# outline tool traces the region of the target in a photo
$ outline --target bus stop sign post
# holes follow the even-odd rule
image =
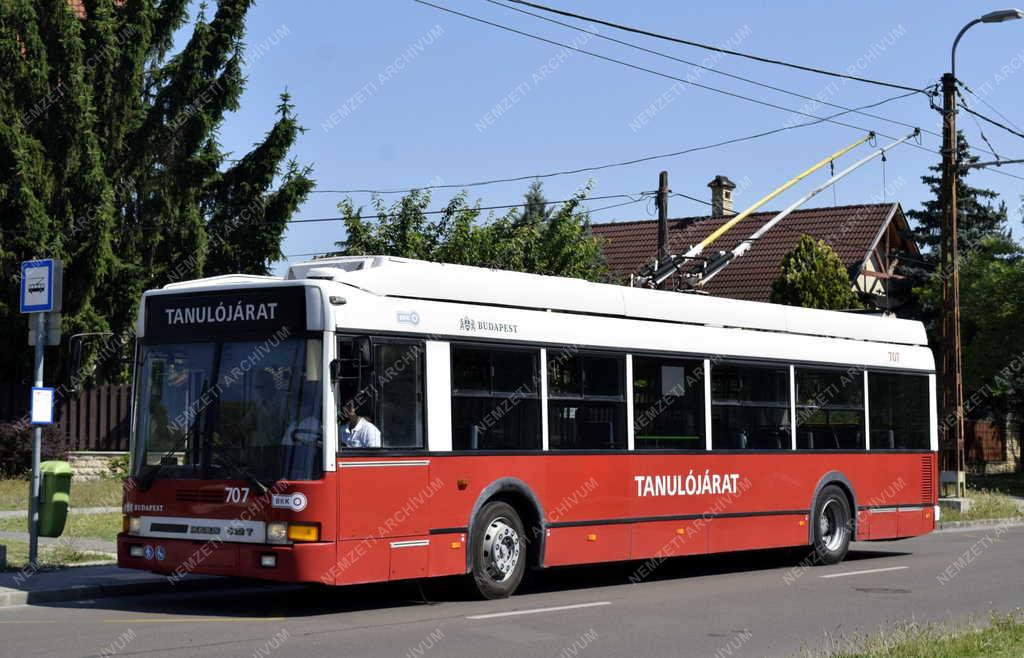
[[[52,423],[53,409],[53,390],[43,387],[44,359],[44,347],[46,343],[46,314],[60,312],[61,298],[62,268],[60,260],[44,259],[22,262],[21,270],[20,311],[34,315],[35,333],[36,337],[34,353],[34,386],[32,391],[30,416],[33,426],[32,459],[32,474],[29,499],[29,563],[32,568],[36,568],[38,561],[38,516],[40,485],[40,470],[42,425]]]

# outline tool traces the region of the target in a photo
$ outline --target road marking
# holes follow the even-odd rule
[[[826,579],[858,575],[877,573],[908,569],[908,566],[897,566],[893,567],[847,572],[826,575],[822,575],[821,578]]]
[[[516,616],[558,611],[593,607],[611,605],[611,601],[600,601],[595,602],[540,608],[494,613],[469,616],[466,619],[476,620],[480,620],[511,616]]]

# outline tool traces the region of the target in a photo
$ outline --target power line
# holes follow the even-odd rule
[[[1015,129],[1020,130],[1019,126],[1018,126],[995,107],[981,96],[975,92],[967,85],[958,79],[956,82],[978,100]]]
[[[874,132],[879,136],[889,139],[897,138],[877,130],[873,131],[857,125],[835,120],[835,117],[850,113],[846,110],[824,117],[796,110],[736,93],[691,81],[658,71],[562,43],[435,4],[426,0],[413,0],[414,2],[471,20],[566,49],[589,55],[596,58],[701,88],[787,112],[813,118],[815,123],[826,122],[864,132]],[[911,94],[925,93],[922,89],[911,89],[907,94],[883,100],[857,109],[867,109]],[[937,151],[911,142],[905,142],[909,146],[933,154]],[[1007,172],[996,169],[992,172],[1020,180],[1024,178]],[[813,124],[800,124],[783,128],[785,129]]]
[[[971,114],[971,117],[977,127],[980,137],[993,153],[997,161],[1002,160],[1001,156],[995,151],[995,148],[990,141],[984,131],[977,117]],[[957,89],[956,93],[961,97],[961,106],[967,109],[967,103],[966,99]]]
[[[331,189],[313,190],[314,193],[349,194],[367,193],[372,194],[405,194],[416,190],[423,191],[427,190],[464,188],[482,186],[501,183],[516,182],[584,173],[625,166],[661,159],[675,157],[757,139],[786,131],[816,125],[848,112],[844,111],[825,117],[818,117],[811,121],[777,128],[672,152],[639,157],[627,160],[540,174],[533,174],[453,184],[428,185],[416,188],[402,188],[381,190],[369,189]],[[891,97],[856,109],[865,109],[907,97],[912,94],[907,93]]]
[[[841,112],[826,118],[759,99],[692,81],[659,71],[556,41],[435,4],[426,0],[413,0],[414,2],[494,27],[566,49],[582,53],[600,59],[654,75],[725,95],[793,114],[826,121],[845,127],[865,132],[877,132],[856,125],[834,120],[833,117],[847,114],[853,110]],[[911,89],[906,95],[925,92],[918,89]],[[893,140],[894,138],[879,132],[878,134]]]
[[[651,192],[638,192],[638,199],[632,199],[634,195],[626,194],[617,194],[589,197],[582,199],[566,199],[554,201],[547,201],[546,205],[564,204],[571,202],[580,202],[618,198],[627,198],[631,201],[619,205],[625,205],[629,203],[635,203],[643,200]],[[475,207],[468,206],[463,210],[472,211],[484,211],[508,209],[524,207],[530,204],[522,203]],[[337,216],[331,217],[289,220],[288,224],[317,223],[321,222],[340,221],[348,218]],[[390,212],[389,211],[367,215],[356,215],[350,219],[375,219],[381,216],[389,216],[398,215],[400,211]],[[443,214],[451,211],[447,209],[425,210],[419,212],[425,215]],[[600,208],[592,211],[582,211],[585,212],[594,212],[607,208]]]
[[[523,0],[508,0],[513,3],[524,5],[547,12],[603,25],[624,31],[722,53],[741,57],[765,63],[783,66],[799,70],[881,86],[924,94],[929,93],[923,88],[917,88],[906,85],[877,80],[838,72],[751,54],[689,40],[683,39],[570,12]]]
[[[717,69],[684,59],[653,49],[605,35],[588,29],[505,4],[496,0],[484,0],[489,3],[552,23],[641,51],[691,66],[703,70],[765,88],[774,91],[839,109],[913,129],[917,126],[883,116],[857,110],[756,80]],[[937,137],[942,137],[940,133],[926,129],[921,130]],[[915,95],[915,91],[907,95]],[[930,88],[936,88],[937,84]]]
[[[961,100],[959,106],[972,115],[977,117],[995,126],[1000,128],[1013,135],[1024,139],[1024,132],[1016,130],[998,121],[976,111],[968,106]]]
[[[583,209],[582,213],[590,214],[606,210],[643,202],[650,193],[644,192],[640,198],[618,203],[591,209]],[[328,253],[320,250],[320,252],[312,252],[300,254],[292,254],[284,255],[285,259],[302,257],[315,256]],[[550,204],[564,203],[564,201],[547,202]],[[585,200],[599,199],[608,197],[593,197]],[[375,218],[378,216],[374,215],[364,218]],[[431,213],[442,212],[444,211],[429,211]],[[627,195],[613,195],[616,196],[629,196]],[[524,206],[527,204],[519,204]]]

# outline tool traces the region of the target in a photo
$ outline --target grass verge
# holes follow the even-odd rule
[[[861,641],[857,649],[828,654],[840,658],[1008,658],[1021,656],[1024,643],[1024,625],[1020,613],[1007,615],[993,614],[985,627],[970,625],[950,631],[941,627],[907,624],[877,634]]]
[[[942,521],[963,521],[1010,518],[1019,518],[1024,516],[1017,502],[1002,492],[983,490],[967,487],[967,497],[972,503],[971,509],[964,514],[946,509],[942,510]]]
[[[66,525],[62,536],[70,538],[89,538],[100,539],[113,542],[120,531],[122,526],[122,516],[120,512],[114,513],[90,514],[76,514],[73,509],[69,513]],[[0,519],[0,531],[21,532],[26,532],[27,518],[14,518]]]
[[[87,481],[77,481],[72,477],[71,490],[71,503],[73,507],[120,507],[122,503],[122,480],[113,478]],[[28,481],[24,479],[1,479],[0,484],[0,510],[23,510],[28,508]]]
[[[68,541],[49,546],[40,546],[39,557],[39,563],[40,569],[50,569],[71,566],[78,564],[99,562],[110,563],[116,562],[116,557],[110,554],[79,550],[75,546],[73,541]],[[0,542],[7,547],[7,565],[5,571],[15,571],[25,568],[28,563],[28,542],[4,540]]]

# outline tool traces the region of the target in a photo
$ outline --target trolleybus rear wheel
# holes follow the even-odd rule
[[[811,520],[813,527],[813,540],[814,557],[819,564],[835,564],[841,562],[847,554],[852,536],[851,509],[845,493],[838,486],[830,485],[822,490],[816,501]]]

